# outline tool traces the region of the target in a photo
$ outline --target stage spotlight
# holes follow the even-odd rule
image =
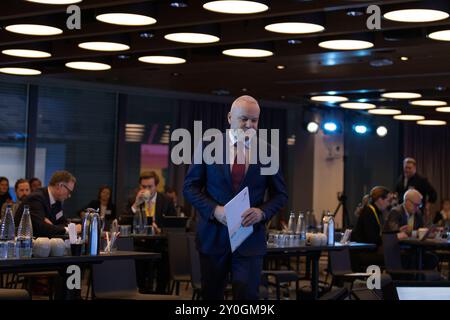
[[[376,131],[376,132],[379,137],[383,137],[387,135],[388,131],[386,127],[382,126],[379,126]]]
[[[326,133],[335,133],[338,129],[338,124],[332,121],[328,121],[323,124],[323,128]]]
[[[317,133],[319,129],[319,124],[316,122],[312,121],[307,124],[307,131],[311,133]]]

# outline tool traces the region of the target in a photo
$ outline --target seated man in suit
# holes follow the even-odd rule
[[[157,187],[159,183],[159,176],[153,171],[141,173],[139,179],[139,189],[135,191],[133,196],[128,200],[127,214],[132,215],[145,212],[148,222],[152,224],[155,233],[160,233],[163,217],[163,215],[176,216],[176,211],[172,201],[162,193],[157,192]],[[157,269],[157,280],[156,293],[166,293],[169,281],[169,273],[167,249],[167,239],[153,239],[140,246],[136,246],[137,251],[148,251],[161,253],[161,259],[158,264]],[[145,292],[152,291],[152,280],[151,275],[152,271],[151,264],[147,261],[137,261],[136,266],[137,266],[138,284],[140,289]]]
[[[27,179],[18,179],[15,184],[15,192],[17,200],[12,206],[13,213],[13,217],[16,214],[17,210],[20,206],[21,202],[30,194],[30,185]],[[1,209],[1,217],[3,218],[6,209],[7,203],[4,203]]]
[[[68,233],[67,222],[63,212],[63,207],[64,201],[71,197],[77,179],[72,174],[67,171],[56,171],[51,177],[47,188],[38,189],[23,200],[15,216],[15,224],[19,225],[23,211],[23,206],[28,205],[30,209],[30,213],[33,229],[33,237],[49,237],[61,235]],[[76,226],[77,232],[81,232],[81,224]]]

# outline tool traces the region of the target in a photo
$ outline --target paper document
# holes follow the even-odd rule
[[[241,216],[243,212],[250,208],[249,194],[248,187],[245,188],[224,206],[226,216],[229,235],[231,248],[233,253],[241,244],[241,243],[251,235],[253,231],[253,226],[245,227],[242,226],[242,218]]]

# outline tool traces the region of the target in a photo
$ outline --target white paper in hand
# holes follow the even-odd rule
[[[231,249],[233,253],[252,233],[253,231],[253,226],[245,227],[242,226],[242,218],[241,216],[243,212],[250,208],[249,194],[248,187],[245,187],[242,191],[226,204],[224,208],[227,221],[227,225],[229,234]]]
[[[76,225],[73,223],[69,223],[68,227],[69,239],[71,244],[75,244],[77,242],[77,238]]]

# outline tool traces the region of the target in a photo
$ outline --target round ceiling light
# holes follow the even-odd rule
[[[436,108],[436,111],[439,112],[443,112],[450,113],[450,107],[448,106],[444,107],[442,107]]]
[[[444,101],[438,100],[416,100],[410,102],[411,105],[422,106],[445,106],[448,104]]]
[[[440,120],[419,120],[421,121],[417,121],[417,124],[422,125],[439,126],[446,125],[447,123],[446,121]]]
[[[231,49],[225,50],[222,52],[224,55],[236,57],[253,58],[265,57],[272,56],[273,54],[274,53],[268,50],[259,49],[245,48],[237,48],[235,49]]]
[[[383,93],[381,96],[385,98],[394,99],[415,99],[423,97],[421,95],[421,94],[409,92],[391,92],[387,93]]]
[[[171,41],[185,43],[199,44],[208,43],[212,43],[217,42],[221,39],[218,37],[213,35],[202,33],[191,33],[185,32],[187,33],[173,33],[165,35],[164,38]]]
[[[239,0],[221,0],[217,1],[210,1],[204,4],[203,8],[207,10],[221,13],[234,14],[250,14],[263,12],[268,10],[270,8],[263,3],[255,1]]]
[[[332,103],[343,102],[348,101],[348,98],[341,96],[325,95],[323,96],[314,96],[310,98],[310,100],[318,102],[325,102]]]
[[[388,20],[400,22],[418,23],[425,22],[431,22],[436,21],[443,20],[449,17],[449,14],[443,11],[438,10],[426,9],[405,9],[401,10],[397,10],[388,12],[382,16]]]
[[[81,61],[72,61],[74,62],[69,62],[64,65],[69,68],[83,70],[96,71],[100,71],[107,70],[111,69],[111,66],[107,64],[95,62]]]
[[[120,43],[110,42],[84,42],[79,44],[78,43],[78,47],[89,50],[98,51],[120,51],[129,50],[130,48],[128,45]]]
[[[62,34],[64,32],[60,29],[55,27],[45,25],[29,24],[17,24],[13,25],[9,25],[5,27],[6,30],[10,32],[28,35],[43,36],[49,36]]]
[[[332,40],[328,41],[324,41],[319,43],[319,46],[326,49],[337,50],[359,50],[371,48],[375,45],[374,44],[370,42],[361,40]]]
[[[388,129],[384,126],[379,126],[376,130],[377,135],[380,137],[385,137],[387,135],[388,131]]]
[[[428,35],[428,37],[435,40],[444,41],[450,41],[450,28],[449,30],[445,30],[439,31],[434,32]]]
[[[321,32],[326,29],[320,25],[311,23],[293,22],[284,22],[282,23],[276,23],[265,26],[265,28],[267,31],[285,34],[305,34],[312,33]]]
[[[107,13],[96,16],[96,19],[102,22],[111,24],[129,26],[139,26],[155,24],[157,22],[154,18],[147,16],[138,14],[122,13]]]
[[[36,50],[20,49],[6,49],[2,51],[2,55],[3,54],[10,56],[20,57],[27,58],[46,58],[51,57],[51,54],[47,52],[43,51]]]
[[[66,5],[78,3],[82,2],[84,0],[24,0],[28,2],[29,2],[45,4],[58,5]]]
[[[138,60],[145,63],[160,64],[181,64],[186,62],[186,60],[182,58],[173,56],[143,56],[138,58]]]
[[[7,67],[3,68],[0,68],[0,72],[2,73],[14,75],[22,75],[26,76],[31,75],[38,75],[42,73],[40,70],[32,69],[28,68],[12,67]]]
[[[376,105],[368,103],[354,102],[348,102],[346,103],[341,103],[340,105],[342,108],[360,110],[365,110],[372,109],[376,108]]]
[[[397,120],[412,121],[424,120],[425,118],[424,116],[418,115],[410,115],[404,114],[406,115],[395,115],[393,118]]]
[[[401,114],[401,111],[396,109],[385,109],[382,108],[378,109],[374,109],[367,111],[371,114],[380,115],[396,115]]]

